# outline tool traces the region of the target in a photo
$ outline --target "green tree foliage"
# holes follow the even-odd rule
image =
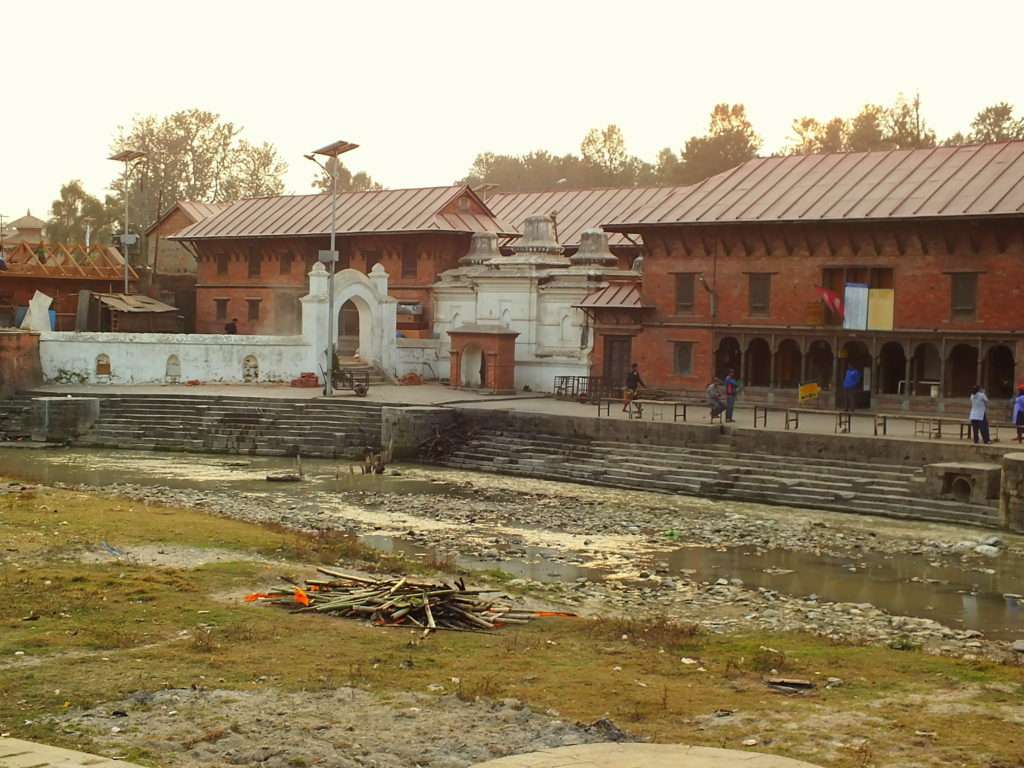
[[[339,159],[335,158],[338,177],[337,189],[339,193],[346,192],[352,192],[373,191],[383,189],[382,185],[373,180],[371,176],[363,171],[353,174]],[[328,193],[331,189],[331,178],[325,173],[321,173],[315,177],[312,185],[314,189]]]
[[[127,190],[131,227],[142,229],[157,219],[161,212],[179,200],[221,202],[251,196],[280,194],[283,190],[283,176],[288,167],[270,143],[253,144],[241,138],[242,129],[211,112],[191,108],[162,118],[154,115],[139,117],[127,128],[121,128],[113,144],[113,153],[127,148],[146,152],[146,158],[134,164],[126,189],[123,176],[119,175],[113,186],[122,205]]]
[[[1014,107],[1006,102],[1001,102],[985,108],[978,113],[972,121],[969,141],[973,143],[1006,141],[1024,139],[1024,117],[1014,118]]]
[[[823,123],[812,117],[800,117],[793,121],[791,142],[785,150],[787,154],[803,154],[850,151],[857,152],[898,149],[926,148],[936,146],[936,134],[927,124],[922,113],[919,94],[908,100],[901,93],[891,107],[868,103],[855,115],[848,119],[836,116]]]
[[[111,237],[112,225],[120,204],[112,197],[107,196],[106,200],[102,201],[86,192],[79,180],[72,180],[62,186],[58,198],[51,205],[50,217],[45,228],[45,235],[48,241],[63,244],[84,244],[86,239],[86,230],[90,230],[90,243],[110,243]]]
[[[681,154],[680,184],[695,184],[711,176],[730,169],[756,157],[762,142],[746,115],[744,104],[716,104],[710,117],[708,134],[695,137],[688,139]]]

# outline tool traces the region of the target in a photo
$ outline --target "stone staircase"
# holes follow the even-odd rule
[[[355,400],[300,400],[223,396],[181,396],[125,395],[102,398],[99,419],[90,432],[77,441],[78,445],[138,449],[238,453],[261,455],[294,455],[298,450],[302,455],[324,457],[361,456],[367,446],[379,447],[381,431],[381,405]]]
[[[30,429],[31,399],[23,397],[11,398],[13,399],[0,400],[0,439],[13,439],[28,436]]]
[[[480,430],[443,461],[452,467],[596,485],[876,515],[888,517],[994,527],[999,525],[997,508],[957,501],[923,498],[924,476],[922,469],[886,464],[737,452],[726,436],[723,442],[690,447],[623,443],[501,430]]]

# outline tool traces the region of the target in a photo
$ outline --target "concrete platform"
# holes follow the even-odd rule
[[[503,758],[478,764],[473,768],[817,768],[811,764],[787,758],[752,752],[680,745],[603,743],[560,748]]]
[[[113,759],[12,738],[0,738],[0,768],[112,768],[116,766],[123,768],[142,768],[136,764]]]

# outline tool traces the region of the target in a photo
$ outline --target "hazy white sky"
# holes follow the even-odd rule
[[[62,182],[79,177],[93,194],[102,195],[118,168],[106,158],[115,129],[136,115],[202,107],[244,126],[247,139],[274,142],[289,163],[287,191],[308,193],[315,169],[301,154],[340,137],[362,144],[345,162],[392,187],[446,184],[465,174],[477,152],[576,151],[587,128],[614,122],[621,126],[631,152],[651,160],[662,146],[680,147],[687,137],[704,132],[711,107],[716,101],[743,102],[770,152],[786,143],[793,117],[850,115],[866,102],[891,103],[899,91],[921,93],[926,116],[941,137],[966,128],[975,111],[1003,99],[1024,110],[1023,3],[1019,0],[962,2],[897,0],[844,2],[661,2],[630,0],[350,2],[178,0],[172,4],[149,2],[15,0],[3,3],[2,87],[5,93],[0,164],[0,214],[20,216],[29,208],[43,219]]]

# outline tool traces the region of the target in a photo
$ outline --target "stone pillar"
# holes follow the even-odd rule
[[[1002,473],[1000,487],[1000,515],[1002,526],[1007,529],[1017,532],[1024,532],[1024,453],[1017,452],[1004,454],[1002,464]]]
[[[321,370],[327,371],[327,287],[328,275],[322,263],[315,263],[309,274],[309,294],[300,299],[302,310],[302,334],[308,347],[308,357],[306,364],[308,370],[320,374]]]
[[[388,286],[389,276],[382,265],[378,262],[371,270],[368,276],[378,297],[382,298],[388,296]]]
[[[461,351],[453,350],[449,350],[450,360],[449,386],[458,388],[462,386],[460,368],[461,370]]]
[[[905,367],[904,390],[902,401],[902,408],[909,411],[910,405],[910,400],[913,390],[913,382],[911,381],[912,369],[912,356],[906,354],[905,349]]]

